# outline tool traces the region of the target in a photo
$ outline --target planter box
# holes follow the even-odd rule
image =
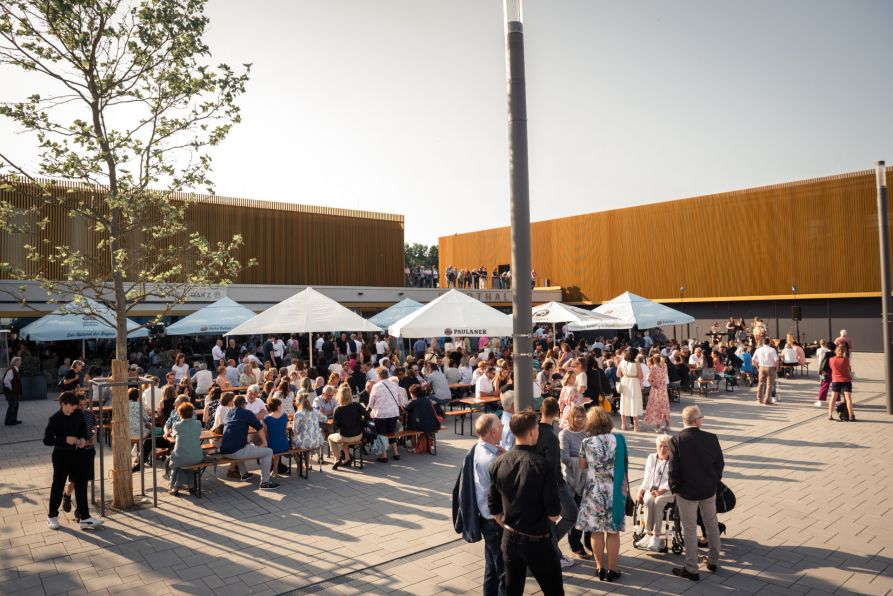
[[[48,384],[47,378],[45,374],[40,374],[36,376],[21,377],[22,387],[22,401],[35,400],[46,400],[47,396]]]

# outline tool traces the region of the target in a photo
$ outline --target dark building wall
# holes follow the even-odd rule
[[[215,247],[218,242],[229,243],[236,234],[241,234],[245,244],[236,253],[242,264],[255,257],[258,266],[244,270],[233,283],[283,285],[343,285],[395,287],[404,285],[404,220],[402,215],[264,201],[182,193],[174,193],[174,199],[186,207],[186,227],[203,235]],[[56,204],[46,205],[33,185],[6,178],[12,189],[0,190],[0,201],[20,210],[23,225],[31,217],[31,234],[26,234],[0,230],[0,262],[9,262],[33,275],[37,270],[52,278],[64,278],[65,273],[59,265],[48,258],[53,246],[64,246],[96,255],[97,262],[107,264],[110,259],[95,250],[104,235],[95,231],[84,217],[70,217],[70,202],[81,200],[94,202],[98,211],[105,207],[94,189],[71,183],[47,183]],[[42,247],[42,258],[36,263],[27,263],[24,244]],[[139,234],[124,240],[128,246],[139,246]],[[41,205],[40,213],[28,215],[23,211],[36,204]],[[151,260],[151,251],[137,251],[139,259]],[[91,267],[93,277],[103,277],[107,272]],[[48,225],[41,229],[35,224],[45,217]]]
[[[775,337],[784,337],[788,332],[796,336],[797,324],[792,319],[791,305],[801,305],[802,318],[799,325],[801,340],[810,342],[822,339],[835,339],[841,329],[847,329],[857,351],[879,352],[883,350],[880,323],[880,298],[843,298],[839,299],[817,299],[667,303],[667,305],[693,316],[696,320],[688,326],[692,337],[703,340],[714,321],[718,321],[722,329],[728,316],[743,317],[749,326],[755,316],[761,317],[767,324],[771,335]],[[686,338],[686,325],[663,328],[667,337]]]

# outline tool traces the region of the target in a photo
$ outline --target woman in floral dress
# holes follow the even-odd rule
[[[669,398],[667,388],[667,368],[661,356],[657,355],[651,357],[649,366],[651,387],[648,403],[642,422],[653,426],[656,432],[669,428],[671,424]]]
[[[625,507],[629,491],[627,473],[627,447],[624,435],[612,433],[613,423],[603,408],[590,408],[586,420],[586,429],[591,436],[581,442],[579,465],[586,470],[586,479],[576,525],[577,530],[592,532],[592,548],[597,566],[597,573],[600,580],[614,581],[622,575],[617,569],[620,543],[619,533],[625,529]],[[605,563],[605,550],[607,550],[607,560]]]

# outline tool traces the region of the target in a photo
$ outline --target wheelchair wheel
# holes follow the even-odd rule
[[[632,518],[632,524],[633,528],[632,537],[634,546],[645,536],[645,520],[644,503],[641,501],[637,501],[635,505]]]
[[[678,509],[678,505],[674,501],[671,513],[672,525],[672,537],[671,544],[673,554],[682,554],[684,550],[684,541],[681,524],[681,521]]]

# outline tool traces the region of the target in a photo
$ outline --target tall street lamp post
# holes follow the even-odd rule
[[[523,32],[523,12],[521,0],[504,0],[505,34],[509,139],[510,196],[512,271],[515,282],[512,286],[514,377],[515,411],[533,407],[532,332],[532,288],[528,281],[531,270],[528,157],[526,95]]]
[[[887,414],[893,414],[893,347],[891,343],[893,339],[893,331],[891,331],[891,282],[889,220],[887,192],[886,170],[885,161],[878,161],[876,169],[878,220],[881,276],[882,326],[882,336],[884,345],[885,383],[887,398]]]

